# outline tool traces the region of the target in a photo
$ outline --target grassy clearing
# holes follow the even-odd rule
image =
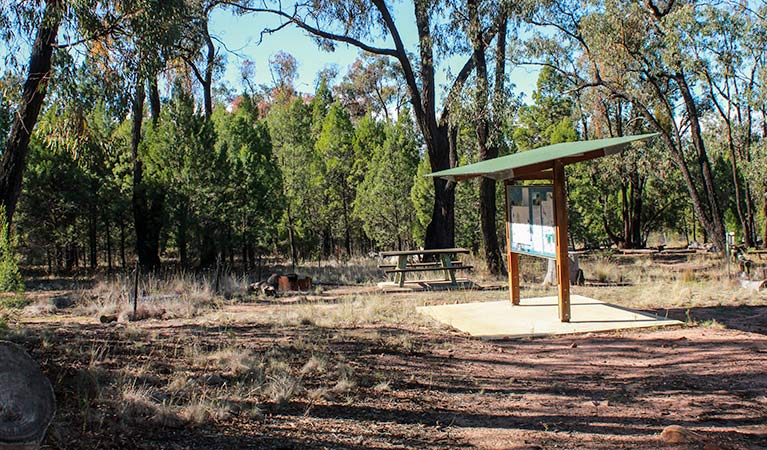
[[[198,277],[188,274],[183,273],[164,278],[150,275],[141,279],[139,283],[139,302],[143,316],[162,318],[182,318],[193,317],[205,310],[215,307],[222,298],[214,292],[212,280],[204,277]],[[93,288],[83,291],[76,307],[76,312],[88,316],[116,315],[123,321],[130,317],[126,316],[132,311],[131,299],[134,282],[129,275],[97,282]],[[245,291],[233,280],[228,277],[222,285],[222,296],[229,296],[230,292],[241,292]]]
[[[239,426],[245,422],[265,426],[277,416],[310,417],[313,411],[365,403],[380,399],[397,399],[419,384],[417,377],[371,366],[371,361],[403,360],[418,366],[419,356],[449,353],[460,348],[461,336],[435,331],[441,326],[415,312],[418,305],[508,300],[505,290],[424,292],[416,294],[369,294],[363,288],[345,296],[332,293],[293,303],[283,298],[248,298],[248,305],[234,305],[236,297],[246,296],[247,282],[233,277],[222,283],[230,300],[213,292],[210,281],[182,274],[165,280],[148,279],[141,285],[142,295],[175,295],[154,300],[151,306],[168,311],[159,317],[198,317],[193,320],[130,322],[101,327],[93,318],[85,325],[38,323],[25,330],[13,329],[4,335],[21,342],[46,364],[62,406],[58,434],[63,443],[77,430],[119,435],[120,430],[102,431],[103,424],[116,421],[120,427],[152,427],[152,434],[183,428],[190,430],[216,425],[222,427]],[[647,259],[600,256],[580,259],[587,279],[627,285],[573,287],[573,292],[633,308],[653,309],[764,303],[765,295],[742,290],[713,259],[694,256],[670,267]],[[94,318],[106,313],[119,314],[129,309],[129,278],[97,282],[90,288],[77,291],[71,311]],[[541,288],[546,262],[531,258],[522,260],[524,297],[556,295],[556,288]],[[690,314],[687,325],[721,329],[724,322]],[[336,268],[338,278],[356,279],[351,265]],[[481,284],[503,286],[506,280],[483,275]],[[380,271],[370,276],[365,267],[356,275],[369,276],[367,284],[383,279]]]
[[[99,424],[109,415],[125,426],[150,425],[162,428],[196,427],[219,423],[228,423],[238,417],[242,420],[261,421],[267,413],[272,414],[286,408],[308,409],[325,402],[351,402],[359,394],[358,387],[372,383],[359,377],[354,367],[331,347],[339,342],[350,338],[343,333],[312,330],[285,340],[277,333],[261,340],[244,341],[235,336],[219,338],[211,334],[197,335],[185,332],[172,336],[132,325],[98,329],[99,339],[83,330],[59,328],[44,332],[25,330],[10,333],[7,337],[39,352],[54,355],[53,359],[71,361],[66,367],[49,367],[60,404],[66,412],[61,419],[77,422],[72,430],[98,429]],[[70,430],[58,429],[63,440]],[[65,341],[71,342],[69,346],[53,345]]]
[[[353,327],[380,324],[422,325],[428,322],[418,314],[414,308],[424,302],[410,298],[389,296],[382,294],[358,294],[344,297],[335,304],[299,304],[277,310],[264,319],[268,322],[276,323],[283,327],[309,325],[326,328],[343,327]]]

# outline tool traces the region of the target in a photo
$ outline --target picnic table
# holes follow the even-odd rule
[[[767,249],[752,249],[745,252],[749,255],[757,255],[759,259],[762,259],[764,255],[767,255]]]
[[[395,251],[388,251],[380,252],[381,258],[393,257],[397,257],[397,264],[383,264],[378,266],[384,270],[387,275],[393,275],[395,283],[403,287],[408,273],[432,271],[442,271],[444,274],[444,281],[450,281],[453,285],[457,284],[455,273],[458,270],[463,270],[472,269],[473,266],[463,265],[461,261],[452,259],[454,255],[470,253],[468,249],[462,248],[447,248],[443,249],[417,250]],[[432,256],[438,258],[434,261],[421,262],[425,257]],[[420,256],[419,261],[410,261],[410,257]]]

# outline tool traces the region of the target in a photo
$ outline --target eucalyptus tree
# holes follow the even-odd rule
[[[1,35],[5,45],[5,60],[7,71],[19,77],[20,90],[15,86],[3,90],[3,95],[13,106],[13,121],[8,135],[4,142],[0,167],[0,201],[5,207],[8,218],[12,218],[20,191],[28,145],[39,115],[44,107],[49,84],[59,82],[52,70],[54,55],[77,51],[87,55],[102,50],[101,44],[115,37],[133,11],[133,3],[126,5],[114,0],[84,0],[72,1],[49,0],[45,1],[1,2],[0,7],[0,26],[5,32]],[[16,56],[26,51],[28,42],[32,42],[28,62],[19,61]],[[82,59],[72,58],[73,63]]]
[[[509,12],[509,5],[504,1],[499,5],[494,2],[483,2],[479,0],[466,0],[466,6],[468,19],[465,28],[473,49],[472,60],[475,67],[474,112],[475,133],[479,152],[479,160],[483,161],[499,157],[499,149],[503,146],[501,128],[503,117],[507,110],[503,107],[508,94],[505,89],[506,41]],[[495,180],[483,177],[480,181],[479,205],[483,247],[485,262],[488,269],[492,274],[501,274],[504,270],[498,239],[497,225],[496,184]],[[489,44],[486,30],[494,27],[497,31],[495,51],[495,67],[492,96],[490,92],[490,82],[488,76],[487,52]]]
[[[9,41],[15,37],[13,33],[17,28],[20,33],[29,32],[36,34],[31,48],[29,62],[26,68],[26,74],[18,104],[14,111],[14,119],[4,146],[0,163],[0,202],[4,208],[8,223],[11,222],[21,190],[23,176],[30,139],[44,102],[50,77],[53,54],[57,44],[57,35],[66,7],[66,3],[58,0],[49,0],[43,5],[27,2],[4,4],[0,7],[0,14]]]
[[[396,66],[390,58],[373,54],[362,54],[351,66],[337,87],[338,97],[354,118],[363,118],[369,113],[388,122],[396,119],[407,101],[407,88],[399,74]]]
[[[450,13],[453,3],[444,1],[412,0],[418,42],[413,53],[404,45],[400,26],[392,13],[392,6],[383,0],[349,2],[336,0],[301,3],[283,7],[282,2],[242,0],[226,2],[237,7],[241,13],[265,13],[275,15],[283,20],[280,25],[264,32],[273,32],[292,24],[313,35],[322,48],[332,50],[337,43],[349,44],[369,53],[392,58],[398,63],[401,75],[407,84],[413,113],[423,136],[432,171],[439,171],[456,165],[455,131],[450,122],[450,99],[459,92],[473,69],[473,58],[468,58],[454,78],[440,112],[438,107],[435,53],[441,50],[438,44],[450,42],[451,38],[441,26],[440,19]],[[426,230],[425,243],[426,248],[450,247],[454,245],[454,183],[434,177],[434,201],[430,223]],[[377,46],[379,41],[387,41],[391,46]],[[495,34],[495,29],[485,31],[489,35]]]
[[[697,8],[693,1],[674,2],[600,0],[590,1],[568,0],[551,0],[543,3],[534,2],[526,19],[530,24],[547,29],[547,33],[534,32],[528,41],[528,53],[534,62],[552,67],[571,79],[578,89],[603,88],[611,95],[630,103],[653,130],[658,132],[685,183],[694,209],[708,236],[721,251],[724,247],[723,211],[707,145],[703,137],[702,119],[706,106],[700,94],[695,74],[686,63],[685,50],[679,43],[679,36],[684,18]]]
[[[720,147],[729,161],[734,197],[733,205],[740,225],[740,233],[746,246],[752,247],[757,239],[755,219],[756,209],[755,200],[758,193],[754,191],[755,183],[744,172],[744,168],[751,163],[754,144],[758,138],[756,129],[760,114],[764,111],[764,100],[759,98],[760,74],[764,73],[767,54],[767,29],[763,15],[767,8],[762,4],[761,11],[752,9],[745,3],[724,7],[716,3],[704,3],[694,9],[689,7],[679,14],[679,25],[676,35],[686,56],[685,66],[696,75],[714,116],[714,129],[710,134],[711,147]]]
[[[179,54],[189,68],[194,77],[201,87],[203,96],[203,106],[206,118],[210,119],[213,113],[214,104],[213,99],[213,86],[215,71],[223,69],[223,59],[214,41],[214,37],[210,31],[210,17],[213,12],[222,2],[218,0],[198,0],[189,2],[187,16],[184,20],[189,23],[191,32],[185,33],[179,43]]]
[[[142,132],[147,83],[150,87],[150,103],[153,121],[158,121],[160,111],[155,90],[157,74],[172,60],[178,57],[178,44],[186,30],[187,3],[182,0],[156,2],[149,0],[130,2],[115,2],[113,6],[116,12],[127,16],[124,25],[111,33],[110,38],[101,43],[105,51],[105,58],[114,70],[126,77],[125,83],[132,92],[131,109],[131,157],[133,164],[133,180],[132,205],[136,238],[136,251],[140,265],[148,270],[159,266],[160,238],[164,205],[164,192],[151,180],[145,179],[143,156],[141,150]]]

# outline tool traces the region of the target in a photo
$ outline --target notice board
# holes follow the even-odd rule
[[[507,190],[509,227],[509,241],[512,252],[527,254],[540,257],[556,259],[556,236],[553,191],[553,185],[518,186],[514,185],[509,185]]]

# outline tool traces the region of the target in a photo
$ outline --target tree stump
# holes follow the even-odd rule
[[[579,266],[579,259],[577,255],[568,255],[570,279],[571,285],[583,285],[585,281],[583,272]],[[547,259],[547,270],[546,275],[542,284],[544,286],[556,286],[558,282],[556,267],[556,260],[552,259]]]
[[[52,386],[35,361],[19,345],[6,341],[0,341],[0,449],[33,449],[38,448],[55,413],[55,399]]]

